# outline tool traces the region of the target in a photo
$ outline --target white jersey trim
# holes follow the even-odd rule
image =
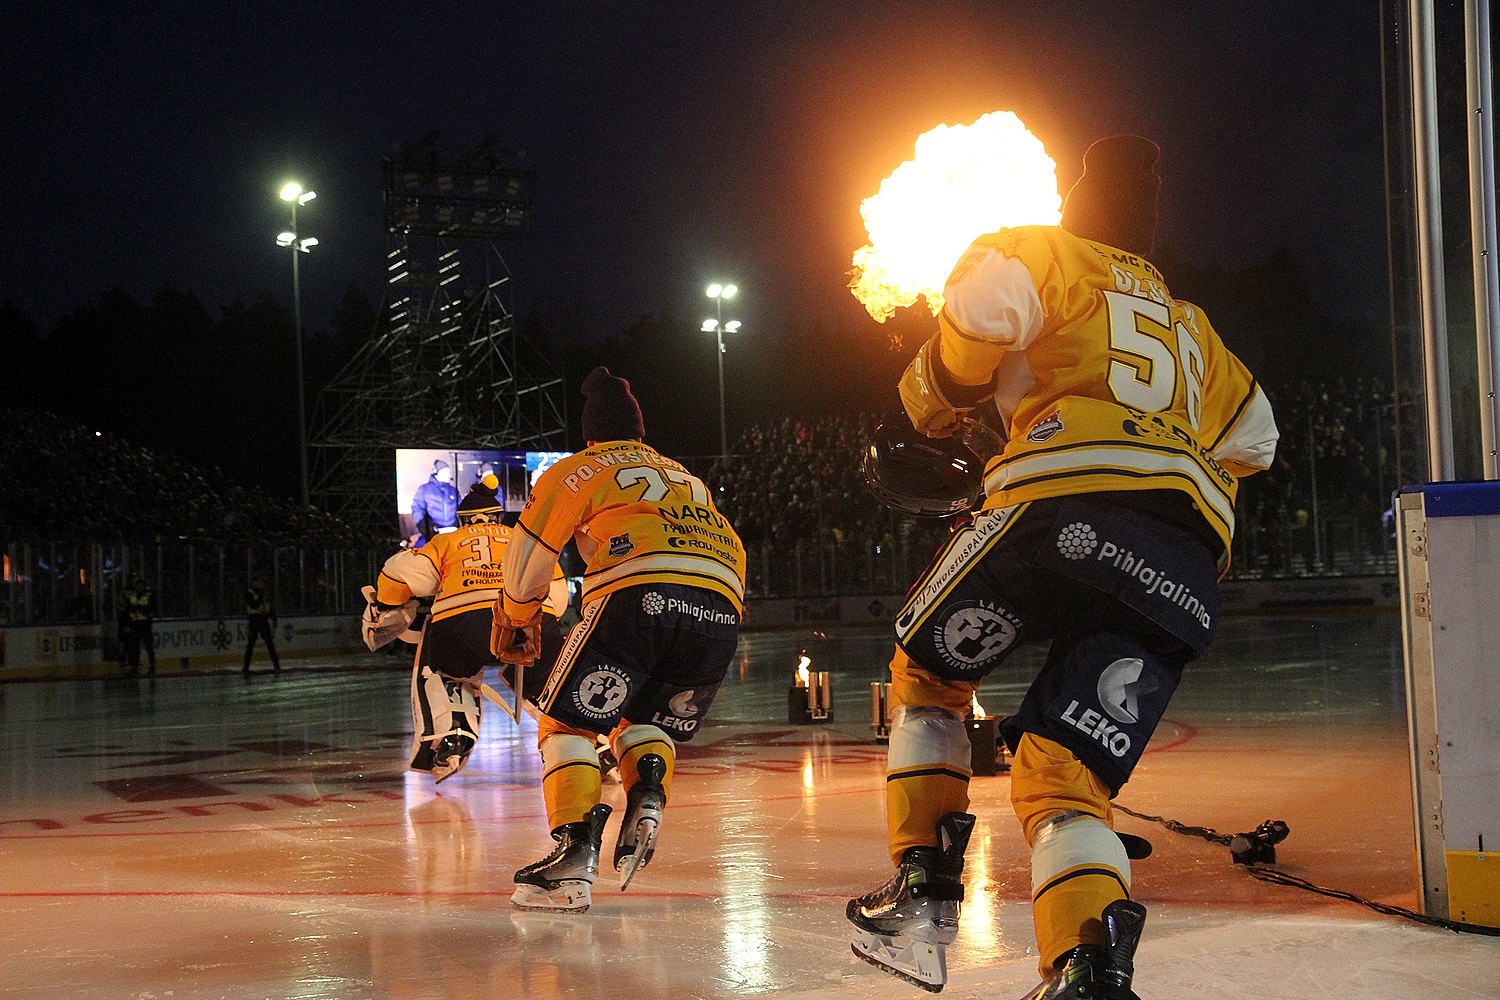
[[[1273,461],[1279,437],[1271,405],[1257,384],[1249,404],[1212,455],[1217,462],[1232,461],[1260,470],[1268,469]]]
[[[1049,454],[1018,458],[998,467],[985,478],[985,492],[989,494],[1005,489],[1010,482],[1050,472],[1076,469],[1084,473],[1108,475],[1111,469],[1124,469],[1148,474],[1172,472],[1184,473],[1198,486],[1204,499],[1232,531],[1234,523],[1234,509],[1221,487],[1214,483],[1197,463],[1187,456],[1133,450],[1125,447],[1082,447]]]
[[[678,573],[710,577],[726,586],[738,600],[743,600],[744,587],[734,570],[715,561],[694,556],[654,553],[641,556],[584,576],[584,600],[588,601],[588,595],[607,585],[629,577],[645,573]]]
[[[1026,350],[1035,340],[1043,327],[1044,313],[1031,272],[1020,259],[1005,256],[997,250],[992,250],[956,283],[943,289],[944,307],[958,332],[971,338],[1003,346],[1013,350]]]

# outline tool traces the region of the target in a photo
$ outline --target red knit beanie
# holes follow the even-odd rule
[[[1074,235],[1099,242],[1140,255],[1150,255],[1154,246],[1160,178],[1154,170],[1161,150],[1154,142],[1136,135],[1117,135],[1095,141],[1084,155],[1084,172],[1068,194],[1062,212],[1061,227]]]
[[[584,380],[581,387],[585,400],[582,415],[582,430],[585,441],[601,442],[606,441],[640,439],[644,437],[643,416],[637,401],[631,392],[628,381],[611,375],[606,367],[601,366],[594,369]]]

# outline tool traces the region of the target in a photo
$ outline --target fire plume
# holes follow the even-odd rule
[[[859,208],[870,241],[854,252],[851,291],[877,321],[884,322],[899,308],[910,306],[921,296],[934,316],[942,309],[942,284],[974,238],[1001,228],[1032,224],[1053,225],[1060,221],[1061,199],[1057,191],[1056,166],[1039,141],[1012,112],[997,111],[985,115],[969,125],[939,125],[916,138],[914,158],[901,164]]]
[[[799,662],[796,673],[796,687],[808,687],[810,683],[810,674],[809,667],[811,663],[811,658],[804,653],[799,656]]]

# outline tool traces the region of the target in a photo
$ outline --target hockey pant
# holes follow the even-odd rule
[[[542,785],[550,829],[554,830],[565,824],[583,821],[588,811],[600,802],[601,776],[595,733],[557,721],[543,714],[538,722],[538,743],[543,759]],[[670,800],[675,760],[675,745],[665,731],[655,726],[632,724],[623,718],[610,734],[610,745],[619,762],[621,781],[627,794],[639,778],[638,763],[646,753],[656,753],[666,761],[666,771],[662,787]]]
[[[1012,803],[1032,852],[1033,916],[1043,975],[1051,971],[1052,960],[1081,943],[1106,943],[1099,915],[1110,901],[1129,896],[1130,870],[1124,847],[1113,831],[1109,787],[1062,744],[1027,732],[1017,741],[1011,771]],[[978,682],[942,678],[916,665],[898,648],[891,664],[893,721],[889,743],[887,801],[889,849],[894,865],[909,846],[937,846],[936,822],[948,812],[968,812],[972,752],[964,724]]]

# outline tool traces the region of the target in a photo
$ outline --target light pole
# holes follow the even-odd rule
[[[308,467],[306,432],[303,350],[300,298],[299,254],[309,252],[319,241],[313,237],[300,237],[297,228],[297,207],[308,203],[316,197],[315,191],[305,190],[297,182],[289,182],[280,190],[280,197],[290,204],[291,218],[290,230],[278,234],[277,244],[291,249],[293,286],[297,417],[299,450],[299,475],[301,504],[305,509],[309,504]]]
[[[707,296],[715,301],[716,309],[716,318],[705,320],[701,328],[705,332],[715,332],[717,341],[718,377],[721,443],[720,458],[727,456],[727,436],[725,412],[724,368],[724,359],[725,347],[722,334],[726,332],[733,333],[738,331],[741,325],[738,320],[731,320],[726,324],[722,319],[722,304],[724,300],[732,299],[737,292],[737,285],[714,282],[706,288]]]

